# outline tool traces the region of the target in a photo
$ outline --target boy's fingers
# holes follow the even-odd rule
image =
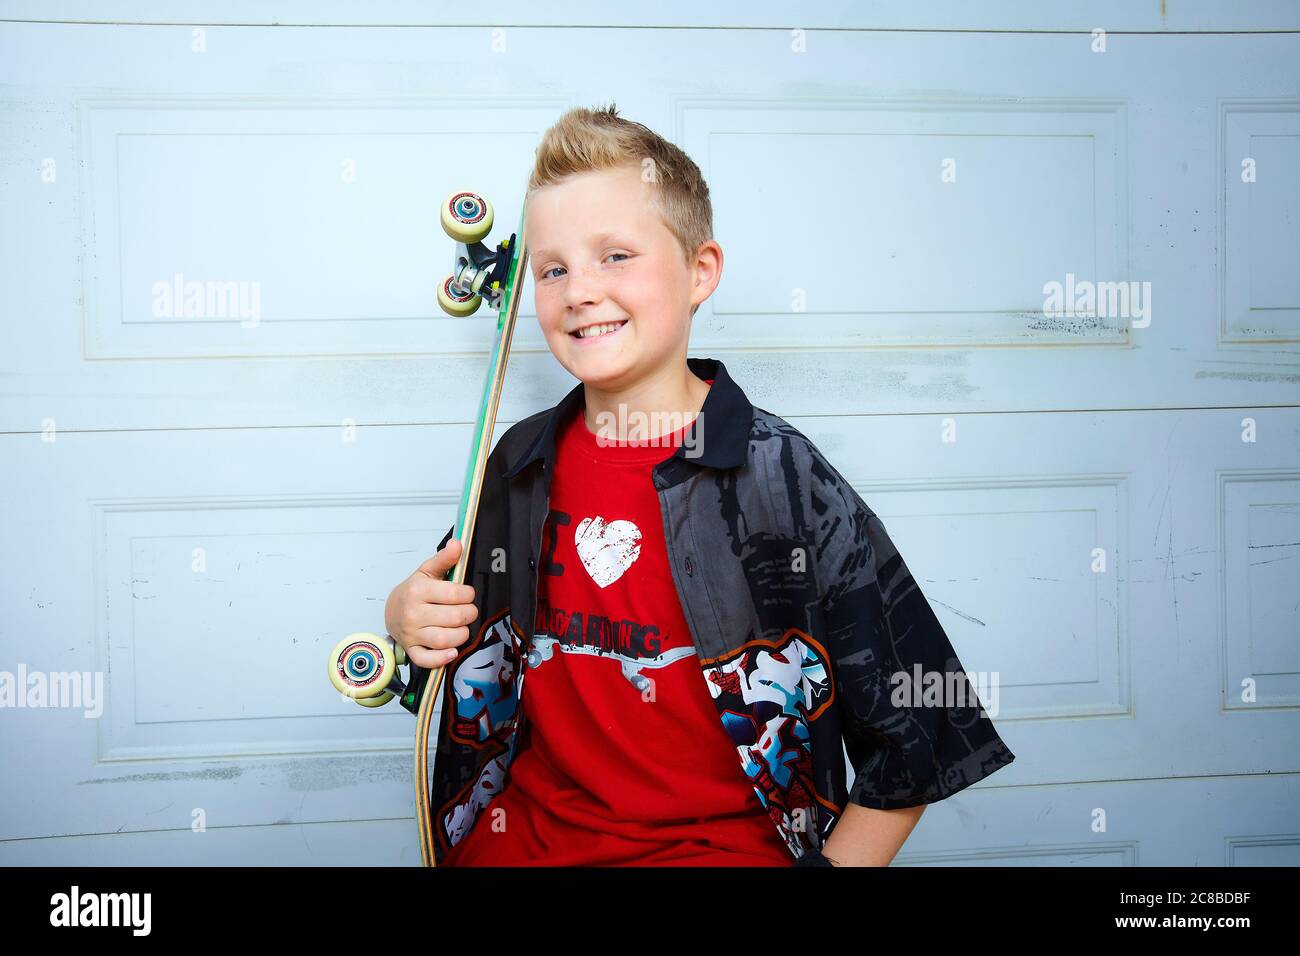
[[[443,649],[464,644],[469,639],[470,633],[468,626],[446,625],[440,624],[421,627],[414,630],[411,640],[411,645],[432,649]]]
[[[472,586],[439,579],[433,579],[420,575],[410,582],[409,597],[412,604],[416,605],[417,613],[421,613],[426,610],[426,605],[444,605],[459,606],[473,603],[476,593]]]
[[[413,647],[406,650],[408,658],[417,665],[427,670],[444,666],[456,657],[458,653],[455,648],[434,650],[421,647]]]
[[[404,623],[404,630],[409,634],[417,635],[423,630],[429,628],[443,628],[452,629],[461,628],[476,620],[478,613],[476,605],[468,603],[454,604],[432,603],[414,605]],[[417,643],[425,643],[417,637]]]

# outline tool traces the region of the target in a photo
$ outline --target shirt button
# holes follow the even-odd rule
[[[693,576],[694,568],[693,562],[690,556],[687,556],[684,563],[685,569],[688,575]]]
[[[535,569],[535,559],[530,556],[528,564],[530,569]]]

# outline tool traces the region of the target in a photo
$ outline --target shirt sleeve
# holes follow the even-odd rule
[[[940,623],[880,521],[849,484],[823,461],[822,481],[813,483],[824,531],[817,563],[822,577],[819,587],[844,741],[855,775],[849,797],[852,802],[873,809],[898,809],[940,801],[1013,762],[1014,756],[995,730]]]

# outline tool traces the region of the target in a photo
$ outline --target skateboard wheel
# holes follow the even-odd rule
[[[342,639],[332,650],[329,661],[329,678],[336,689],[359,702],[382,695],[396,670],[397,660],[392,639],[364,632],[357,632]]]
[[[365,707],[372,708],[383,706],[393,699],[395,695],[385,690],[380,696],[367,698],[354,698],[355,702],[360,705]]]
[[[462,295],[451,288],[454,277],[449,276],[443,280],[438,289],[437,297],[440,308],[449,315],[456,317],[465,317],[474,313],[479,307],[482,300],[478,295],[472,292]]]
[[[443,203],[441,214],[441,224],[448,236],[467,245],[480,241],[488,235],[493,225],[494,214],[491,204],[479,194],[463,190],[451,193]]]

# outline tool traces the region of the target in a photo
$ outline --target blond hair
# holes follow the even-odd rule
[[[642,170],[642,180],[652,184],[651,201],[660,218],[680,244],[688,267],[702,244],[712,239],[712,209],[708,186],[695,162],[681,149],[641,123],[619,117],[613,101],[606,107],[589,108],[577,107],[568,110],[542,135],[529,181],[525,202],[540,188],[556,184],[577,173],[627,167]]]

